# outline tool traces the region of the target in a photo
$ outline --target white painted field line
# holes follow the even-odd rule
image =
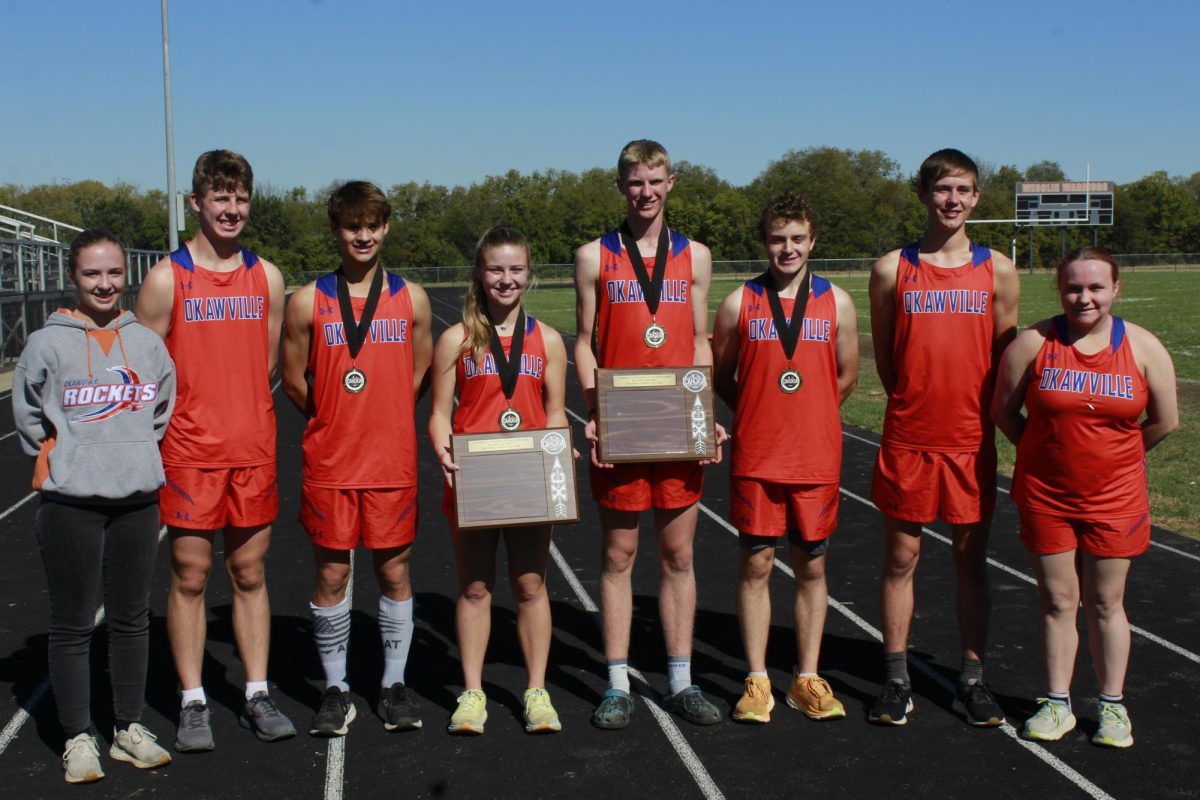
[[[1200,664],[1200,654],[1195,653],[1146,630],[1136,625],[1130,624],[1131,631],[1195,663]],[[989,557],[986,563],[1026,583],[1036,586],[1036,579],[1031,576]],[[872,508],[877,510],[876,506],[870,500],[845,489],[841,487],[840,492],[846,496]],[[947,545],[953,544],[949,538],[927,527],[922,527],[922,532]]]
[[[1189,559],[1200,562],[1200,556],[1174,547],[1151,540],[1150,545]],[[879,442],[860,436],[843,429],[843,436],[872,446],[877,448],[880,446]],[[998,491],[1005,494],[1011,494],[1011,492],[1001,486],[997,486]]]
[[[12,436],[16,435],[17,431],[15,430],[5,434],[0,435],[0,441],[3,441]]]
[[[342,800],[343,796],[345,761],[345,736],[329,738],[324,789],[324,800]],[[352,608],[355,566],[355,554],[353,549],[350,553],[350,573],[347,586],[346,599],[348,606]]]
[[[0,513],[0,520],[4,519],[15,511],[20,507],[31,500],[39,494],[36,492],[32,492],[27,495],[4,511]]]
[[[32,712],[40,703],[50,688],[48,676],[35,687],[15,714],[0,732],[0,755],[4,754],[7,748],[16,737],[22,727],[28,720]],[[97,610],[94,619],[94,626],[99,626],[105,617],[105,609],[102,604]],[[168,530],[165,525],[160,528],[158,539],[160,545]]]
[[[1063,776],[1087,794],[1097,800],[1114,800],[1111,796],[1070,766],[1038,744],[1021,739],[1016,729],[1006,721],[1000,728],[1009,737]],[[827,600],[829,606],[844,616],[877,641],[882,642],[882,632],[830,595]],[[908,663],[952,696],[956,689],[955,685],[925,662],[908,653]],[[703,504],[699,504],[699,508],[734,536],[738,535],[736,528]],[[791,567],[776,557],[774,561],[777,568],[794,580],[795,576]]]
[[[682,734],[669,714],[643,693],[639,693],[642,699],[705,797],[709,800],[723,800],[724,795],[708,773],[700,759]],[[599,609],[580,582],[554,543],[550,544],[550,554],[575,594],[582,607],[590,613],[597,613]],[[631,677],[648,686],[648,683],[640,671],[630,666],[628,671]]]

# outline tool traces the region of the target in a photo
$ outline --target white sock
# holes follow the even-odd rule
[[[382,641],[384,658],[383,687],[389,687],[396,683],[404,683],[406,665],[412,641],[413,621],[413,597],[403,601],[395,601],[381,595],[379,601],[379,627]]]
[[[630,692],[630,683],[628,675],[628,664],[626,659],[609,660],[607,664],[609,688],[619,690],[628,693]]]
[[[668,676],[669,694],[674,695],[692,685],[690,666],[690,655],[670,655],[668,659]]]
[[[197,701],[203,704],[207,704],[205,689],[201,686],[195,688],[187,689],[183,689],[181,693],[181,708],[185,707],[191,703]]]
[[[268,681],[247,681],[245,688],[245,697],[248,702],[255,694],[260,692],[265,693],[269,693]]]
[[[326,687],[336,686],[343,691],[350,690],[346,680],[348,645],[350,637],[350,612],[349,599],[345,598],[341,603],[330,607],[320,607],[310,603],[310,607],[315,639],[319,655],[326,677]]]

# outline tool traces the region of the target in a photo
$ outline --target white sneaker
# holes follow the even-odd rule
[[[1029,718],[1024,724],[1023,735],[1026,739],[1042,741],[1058,741],[1067,733],[1074,729],[1076,725],[1076,718],[1067,704],[1054,702],[1047,698],[1038,698],[1039,708],[1035,715]]]
[[[109,753],[113,759],[130,763],[140,769],[153,769],[170,763],[172,759],[168,752],[156,743],[156,736],[141,724],[134,722],[126,730],[115,730]]]
[[[100,764],[99,755],[99,748],[96,738],[87,732],[78,735],[67,741],[62,759],[65,780],[69,783],[85,783],[98,781],[104,777],[104,773]]]
[[[1122,704],[1101,702],[1099,706],[1099,716],[1100,724],[1091,741],[1096,745],[1119,748],[1127,748],[1133,744],[1132,729],[1127,710]]]

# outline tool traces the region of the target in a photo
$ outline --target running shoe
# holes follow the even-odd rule
[[[257,738],[265,742],[273,742],[293,737],[296,733],[294,725],[282,712],[273,698],[266,691],[258,691],[245,704],[243,713],[239,718],[240,725],[253,731]]]
[[[380,697],[376,709],[376,713],[383,721],[385,730],[389,731],[418,729],[422,727],[422,722],[419,705],[413,700],[409,699],[405,685],[399,681],[388,687],[382,688]]]
[[[1076,727],[1076,718],[1067,704],[1052,701],[1048,698],[1038,698],[1039,710],[1025,722],[1022,732],[1022,736],[1027,739],[1041,741],[1057,741]]]
[[[770,722],[770,713],[775,706],[770,679],[764,676],[749,675],[744,679],[745,690],[732,712],[732,719],[739,722],[757,723],[764,724]]]
[[[604,693],[601,703],[594,711],[591,720],[595,727],[605,730],[620,730],[629,726],[635,706],[632,697],[628,692],[618,689],[610,688]]]
[[[322,695],[321,704],[310,725],[309,734],[313,736],[326,737],[343,736],[347,734],[350,723],[356,718],[356,709],[348,693],[335,686],[329,686]]]
[[[141,724],[134,722],[126,730],[115,730],[109,753],[113,759],[130,763],[140,769],[153,769],[170,763],[172,759],[168,752],[156,743],[157,737]]]
[[[526,733],[532,734],[549,733],[561,731],[562,727],[558,715],[551,702],[549,694],[544,688],[528,688],[523,694],[525,727]]]
[[[86,731],[74,737],[66,742],[62,763],[66,783],[85,783],[97,781],[105,777],[99,759],[99,748],[96,738]]]
[[[831,687],[825,679],[815,675],[794,675],[787,697],[788,705],[794,709],[801,711],[812,720],[827,720],[843,718],[847,715],[844,706],[834,695]]]
[[[449,734],[468,735],[476,735],[483,734],[488,716],[486,708],[486,694],[481,690],[466,690],[457,697],[457,710],[452,714],[448,727]]]
[[[970,725],[981,727],[998,727],[1006,721],[1003,711],[988,687],[981,679],[969,683],[960,681],[957,686],[953,709],[956,713],[963,714]]]
[[[214,743],[210,719],[210,711],[207,705],[199,701],[193,701],[181,709],[176,741],[174,747],[177,752],[202,752],[214,750]]]
[[[907,724],[907,713],[913,711],[914,705],[911,694],[911,686],[895,680],[886,682],[881,693],[869,711],[868,722],[885,725],[902,726]]]
[[[1100,726],[1090,741],[1094,744],[1108,747],[1127,748],[1133,744],[1132,727],[1127,710],[1122,704],[1101,702],[1099,708]]]
[[[698,686],[691,685],[666,698],[665,703],[667,709],[689,722],[698,725],[713,725],[722,721],[722,712],[704,696]]]

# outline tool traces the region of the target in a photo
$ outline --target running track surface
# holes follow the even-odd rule
[[[46,593],[32,526],[37,499],[27,499],[29,466],[10,435],[0,441],[0,533],[7,545],[0,575],[0,795],[16,798],[175,796],[192,798],[519,797],[643,797],[972,796],[978,800],[1019,796],[1200,798],[1200,747],[1191,695],[1200,667],[1200,543],[1155,528],[1155,546],[1134,564],[1126,605],[1137,632],[1126,691],[1137,745],[1126,751],[1101,750],[1087,741],[1096,724],[1090,659],[1081,651],[1073,694],[1080,727],[1060,742],[1038,747],[1018,740],[1013,728],[973,729],[950,711],[959,650],[953,611],[954,573],[943,525],[934,525],[924,541],[910,659],[916,706],[905,729],[873,727],[864,718],[882,677],[877,584],[883,549],[879,514],[867,501],[877,435],[846,429],[840,524],[827,564],[831,599],[820,668],[848,708],[846,720],[813,723],[783,703],[795,652],[791,618],[792,580],[778,561],[771,586],[774,613],[768,660],[778,703],[770,725],[694,727],[660,712],[666,664],[657,613],[657,569],[651,535],[645,535],[634,576],[633,664],[645,677],[633,723],[626,732],[600,732],[587,722],[606,685],[597,613],[600,533],[580,462],[584,522],[558,529],[548,577],[555,628],[548,685],[565,727],[560,735],[527,738],[522,729],[520,700],[524,675],[501,557],[485,683],[491,717],[482,738],[450,738],[443,729],[462,685],[453,630],[455,570],[447,528],[439,511],[441,474],[427,446],[420,451],[422,523],[412,562],[417,622],[407,678],[423,707],[424,730],[387,734],[373,714],[381,666],[374,579],[366,569],[354,581],[350,680],[360,716],[342,741],[299,737],[267,746],[236,723],[243,679],[232,636],[228,579],[215,573],[209,591],[209,641],[204,669],[218,747],[212,754],[179,755],[168,768],[145,773],[103,757],[108,778],[91,786],[66,788],[59,769],[61,737],[46,680]],[[308,631],[312,562],[306,537],[297,523],[302,418],[277,391],[281,509],[267,566],[273,614],[270,678],[283,709],[305,730],[319,699],[321,672]],[[744,667],[734,607],[737,543],[727,526],[727,471],[710,467],[694,546],[699,599],[692,676],[728,712],[741,693]],[[987,678],[1018,729],[1043,687],[1036,634],[1037,598],[1011,502],[1002,492],[991,541],[993,610]],[[169,562],[164,543],[152,596],[152,647],[145,723],[170,746],[178,703],[163,621]],[[94,645],[94,710],[103,733],[112,731],[102,635]],[[435,335],[459,317],[460,295],[451,289],[431,290]],[[582,398],[572,376],[567,393],[577,442],[582,441]],[[0,395],[0,437],[12,431],[10,396]],[[428,412],[428,398],[417,411],[420,432]]]

